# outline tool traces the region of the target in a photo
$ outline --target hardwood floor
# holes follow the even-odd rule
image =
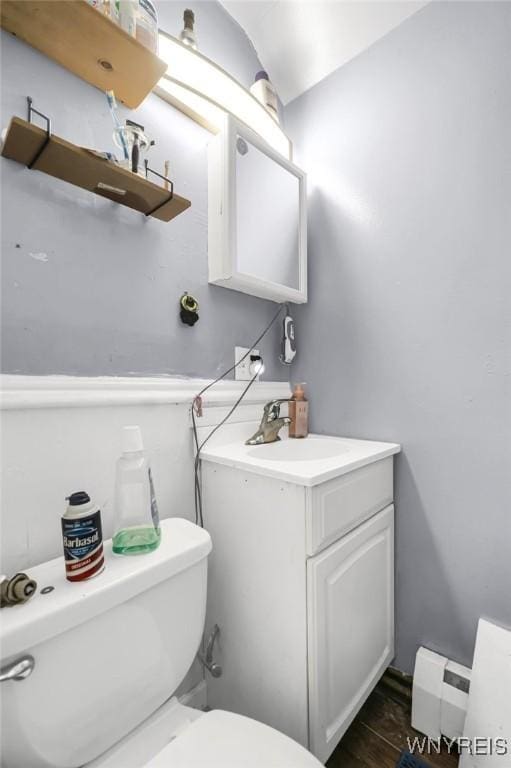
[[[407,737],[411,738],[423,736],[410,726],[411,699],[399,692],[399,685],[395,685],[393,681],[384,679],[379,684],[359,713],[357,717],[326,764],[327,768],[394,768],[401,752],[408,749]],[[448,753],[446,744],[440,754],[417,756],[434,768],[458,768],[458,754]]]

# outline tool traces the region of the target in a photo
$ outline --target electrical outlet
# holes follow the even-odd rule
[[[253,377],[250,371],[251,355],[259,355],[259,349],[252,349],[243,362],[235,368],[235,380],[242,381],[250,381]],[[238,347],[236,346],[234,351],[235,353],[235,364],[248,352],[250,348]],[[256,380],[260,379],[259,374]]]

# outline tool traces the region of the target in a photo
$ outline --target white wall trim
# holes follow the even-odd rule
[[[207,379],[164,376],[158,377],[95,377],[61,376],[31,376],[3,374],[0,378],[0,410],[44,408],[114,406],[141,404],[190,404],[195,395],[213,380]],[[289,382],[262,381],[254,383],[244,398],[244,403],[263,403],[273,398],[290,396]],[[217,383],[204,397],[204,403],[219,405],[232,403],[239,398],[247,383],[228,380]]]

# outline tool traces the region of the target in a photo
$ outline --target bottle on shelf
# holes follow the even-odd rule
[[[158,54],[158,18],[156,9],[151,0],[138,0],[138,4],[136,16],[136,39],[143,45],[154,53]]]
[[[119,0],[119,24],[124,31],[128,33],[132,37],[136,38],[137,22],[138,0]]]
[[[116,24],[120,24],[119,15],[120,10],[119,5],[120,0],[87,0],[89,5],[90,5],[104,15],[112,20]]]
[[[255,97],[265,108],[271,115],[277,123],[280,123],[278,111],[278,99],[276,90],[270,80],[266,71],[262,70],[256,74],[254,84],[250,87],[250,91]]]
[[[195,17],[194,13],[191,9],[186,9],[183,14],[183,20],[184,24],[183,29],[179,34],[179,38],[183,43],[196,50],[197,48],[197,41],[194,29]]]
[[[119,0],[102,0],[101,6],[100,10],[102,10],[103,14],[110,18],[114,23],[119,24]]]

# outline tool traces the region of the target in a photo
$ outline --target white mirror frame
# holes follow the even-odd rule
[[[208,247],[209,283],[218,285],[262,298],[280,302],[307,303],[307,237],[306,214],[306,173],[275,151],[254,132],[230,116],[226,116],[224,129],[211,140],[208,150]],[[250,274],[237,271],[236,248],[237,239],[236,226],[236,140],[239,135],[298,178],[299,182],[299,261],[299,289],[265,280]]]

